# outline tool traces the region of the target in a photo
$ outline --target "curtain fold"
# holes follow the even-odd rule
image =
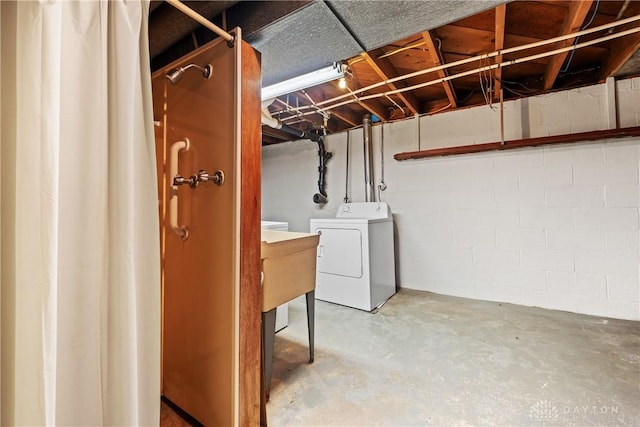
[[[112,1],[0,2],[1,33],[0,100],[2,127],[0,133],[0,272],[1,418],[1,425],[157,425],[159,420],[160,374],[160,253],[158,231],[156,176],[148,38],[148,2]]]

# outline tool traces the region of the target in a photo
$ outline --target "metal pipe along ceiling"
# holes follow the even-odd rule
[[[358,97],[355,92],[351,91],[339,96],[319,102],[314,106],[306,105],[290,109],[302,115],[314,114],[320,111],[328,111],[335,108],[352,103],[395,94],[437,84],[476,73],[526,62],[593,45],[627,35],[640,32],[640,27],[635,27],[623,31],[578,44],[541,53],[511,60],[506,60],[500,63],[483,66],[467,71],[419,84],[385,92]],[[529,49],[553,43],[600,31],[640,20],[640,14],[622,20],[546,40],[500,50],[429,68],[386,80],[358,89],[357,93],[362,93],[388,84],[433,72],[474,62],[479,62],[498,56]],[[336,102],[349,96],[354,98],[340,102]],[[302,113],[305,110],[313,110]]]
[[[149,29],[149,41],[150,57],[153,58],[164,51],[199,27],[199,22],[175,7],[168,7],[161,3],[156,5],[149,18],[150,22]],[[213,18],[239,2],[236,1],[222,1],[209,1],[189,2],[190,9],[203,17]]]
[[[168,3],[183,13],[202,25],[211,30],[219,36],[228,42],[233,42],[234,38],[233,36],[221,28],[212,23],[204,17],[193,10],[178,0],[164,0]]]
[[[622,20],[561,36],[510,48],[495,51],[485,54],[478,55],[474,57],[440,65],[393,78],[379,82],[358,90],[358,92],[362,92],[410,78],[415,77],[432,72],[487,59],[497,56],[512,53],[566,40],[633,22],[640,20],[640,15],[636,15]],[[592,40],[575,46],[576,49],[579,46],[585,47],[635,32],[639,28],[635,28],[622,32],[613,35]],[[555,51],[551,51],[539,54],[540,56],[531,55],[527,61],[564,52],[557,48]],[[345,94],[317,103],[318,107],[350,96],[350,94]],[[566,51],[572,50],[574,46],[568,46]],[[412,90],[407,88],[403,88],[403,90]]]

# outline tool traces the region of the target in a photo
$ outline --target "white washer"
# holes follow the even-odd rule
[[[275,330],[276,332],[288,326],[288,303],[278,306],[276,310],[276,325]],[[288,231],[288,222],[268,221],[261,221],[261,229],[284,231]]]
[[[387,204],[382,202],[343,203],[339,208],[335,218],[327,219],[310,219],[310,232],[320,234],[317,263],[315,296],[318,299],[368,311],[374,310],[396,293],[393,229],[393,222],[391,212]]]

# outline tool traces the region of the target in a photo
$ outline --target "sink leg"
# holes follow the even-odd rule
[[[275,333],[276,310],[275,308],[267,312],[262,312],[262,333],[264,357],[263,358],[264,364],[265,386],[265,393],[268,400],[270,392],[270,387],[272,371],[273,354]]]
[[[309,346],[310,357],[309,363],[313,363],[314,359],[314,334],[315,312],[315,290],[306,293],[307,316],[308,324]]]

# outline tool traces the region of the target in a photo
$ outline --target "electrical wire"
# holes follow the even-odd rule
[[[570,53],[565,66],[560,71],[564,73],[568,70],[574,56],[578,42],[579,42],[580,36],[575,38],[573,45],[573,49]],[[600,0],[596,0],[596,4],[595,5],[594,10],[588,22],[580,28],[580,31],[587,29],[593,21],[597,13],[599,6]]]
[[[463,104],[471,98],[471,97],[475,92],[475,90],[471,89],[468,95],[463,98],[462,100],[458,100],[456,99],[457,104]],[[450,105],[450,102],[449,105],[448,104],[447,109]]]
[[[403,115],[406,115],[406,113],[404,109],[394,100],[391,97],[387,95],[385,95],[386,98],[393,103],[395,107],[396,107],[402,111]]]
[[[505,55],[509,53],[570,39],[580,36],[593,33],[640,20],[640,14],[621,20],[542,41],[496,51],[470,58],[453,62],[411,73],[358,89],[357,93],[361,94],[372,89],[386,84],[431,72],[477,61],[481,58],[491,58],[499,54]],[[318,102],[316,107],[308,106],[290,109],[300,116],[304,116],[316,113],[316,111],[301,113],[301,109],[314,109],[326,111],[355,102],[360,103],[366,100],[416,89],[475,74],[480,70],[476,69],[458,73],[445,77],[391,91],[358,97],[350,88],[346,94]],[[514,59],[506,60],[500,63],[485,66],[480,68],[490,70],[500,67],[502,68],[551,56],[600,43],[640,32],[640,27],[634,27],[606,36],[602,36],[595,39],[580,43],[574,46],[570,46]],[[354,99],[338,102],[346,97]],[[405,118],[410,120],[414,116]],[[510,92],[514,93],[512,87]]]
[[[538,91],[534,88],[532,88],[520,82],[504,80],[500,79],[495,79],[504,85],[507,84],[519,85],[527,91],[531,93],[537,93]]]
[[[422,41],[421,42],[415,43],[402,47],[392,50],[381,55],[376,58],[380,59],[394,55],[403,51],[418,47],[425,44],[425,43],[426,42]]]
[[[605,24],[585,30],[563,35],[549,39],[495,51],[421,70],[369,85],[358,90],[361,93],[392,83],[432,72],[466,64],[476,61],[480,58],[492,58],[499,55],[504,55],[549,44],[572,39],[578,36],[590,34],[610,28],[619,26],[640,20],[640,14],[631,17]],[[444,78],[436,79],[428,82],[378,94],[363,96],[361,100],[365,100],[381,96],[385,93],[392,94],[412,90],[473,74],[476,70],[469,72],[463,72]],[[504,67],[558,54],[573,49],[569,47],[568,49],[564,48],[556,49],[543,53],[511,60],[505,60],[501,63],[492,65],[488,68]],[[345,98],[352,97],[353,93],[346,93],[317,103],[318,107],[327,110],[351,103],[353,100],[342,102],[337,102]],[[609,36],[603,37],[579,44],[575,48],[582,48],[637,32],[637,28],[631,28]],[[303,109],[310,109],[309,105]]]
[[[360,102],[384,96],[418,89],[462,77],[468,76],[477,73],[478,69],[473,69],[444,77],[413,85],[385,92],[362,96],[357,100]],[[569,45],[568,47],[556,49],[515,59],[507,60],[500,63],[485,66],[484,68],[492,69],[500,67],[502,68],[554,55],[561,53],[570,51],[572,49]],[[623,31],[578,44],[576,47],[579,48],[590,46],[609,40],[640,32],[640,27],[633,27]],[[350,100],[339,102],[335,102],[344,97],[340,96],[320,102],[318,106],[333,102],[337,103],[321,108],[324,110],[329,110],[354,102]],[[359,90],[362,91],[370,89],[378,84],[375,84]],[[638,15],[632,19],[640,19],[640,15]],[[408,78],[409,74],[401,77]],[[488,57],[489,54],[481,56]],[[381,83],[385,84],[389,80]]]
[[[521,97],[526,97],[530,95],[530,94],[520,92],[512,88],[510,88],[507,86],[503,85],[503,88],[509,92]]]
[[[426,115],[432,115],[440,112],[446,110],[451,107],[451,103],[450,101],[447,105],[435,111],[432,111],[425,114]],[[473,91],[472,92],[473,94]]]
[[[478,74],[479,76],[479,81],[482,93],[486,103],[491,109],[495,111],[497,107],[494,107],[492,102],[493,84],[494,79],[490,77],[492,76],[487,76],[487,72],[486,67],[482,67],[483,59],[480,57]],[[486,89],[484,88],[486,84]],[[491,70],[488,71],[491,72]]]

